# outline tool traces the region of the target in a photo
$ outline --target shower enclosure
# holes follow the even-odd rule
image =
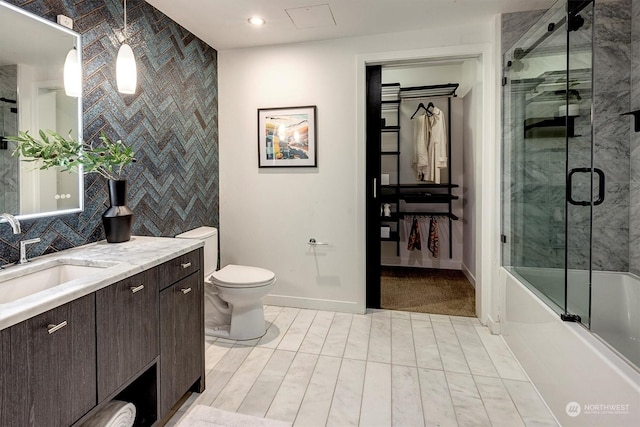
[[[635,256],[636,247],[630,243],[640,231],[640,223],[631,214],[635,200],[640,200],[640,187],[632,182],[634,167],[630,154],[634,142],[632,121],[622,114],[630,111],[632,86],[630,47],[633,42],[631,36],[623,42],[607,43],[612,31],[609,22],[617,7],[623,16],[614,23],[620,28],[626,24],[631,35],[631,17],[617,3],[601,8],[593,1],[560,0],[551,8],[505,53],[503,91],[502,226],[502,265],[565,320],[581,323],[637,369],[640,364],[640,307],[640,257]],[[601,15],[606,27],[598,32]]]

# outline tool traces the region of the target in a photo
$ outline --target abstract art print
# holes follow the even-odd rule
[[[316,120],[316,106],[304,106],[300,107],[272,108],[258,109],[258,145],[259,167],[317,167]]]

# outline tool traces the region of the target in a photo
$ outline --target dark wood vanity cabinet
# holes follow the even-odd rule
[[[0,330],[0,426],[61,426],[80,425],[110,400],[114,398],[133,402],[137,407],[136,426],[156,425],[188,390],[204,391],[204,347],[202,249],[197,249],[10,327]]]
[[[96,406],[96,351],[95,328],[95,294],[91,294],[51,310],[1,331],[0,336],[2,378],[0,382],[0,426],[68,426]]]
[[[171,408],[198,380],[203,374],[203,349],[202,280],[201,275],[198,271],[166,288],[160,292],[160,339],[161,343],[160,360],[160,413],[166,415]],[[195,391],[199,391],[203,384],[198,384]]]
[[[158,319],[159,296],[158,291],[158,268],[156,267],[115,283],[96,292],[97,348],[98,376],[98,400],[102,401],[156,358],[159,352]]]

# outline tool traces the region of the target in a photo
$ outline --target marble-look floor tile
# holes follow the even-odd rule
[[[454,328],[468,365],[470,370],[473,375],[480,375],[494,377],[498,377],[498,374],[474,326],[453,323]]]
[[[374,315],[372,320],[369,342],[368,361],[387,363],[391,363],[391,317],[376,316]]]
[[[411,324],[411,320],[409,318],[399,317],[392,317],[391,323],[392,359],[392,364],[397,365],[416,366],[416,351],[415,351]]]
[[[429,321],[430,321],[430,315],[427,313],[421,313],[413,312],[409,315],[412,320]]]
[[[441,358],[442,363],[445,371],[463,373],[470,373],[464,354],[460,346],[452,324],[450,323],[436,322],[432,322],[433,328]]]
[[[296,353],[287,351],[276,350],[273,354],[241,405],[238,410],[239,413],[261,417],[265,416],[284,378],[287,373]]]
[[[276,348],[286,333],[301,309],[285,307],[276,317],[264,336],[259,341],[257,345],[270,348]]]
[[[359,420],[359,410],[361,403],[364,384],[365,370],[366,361],[347,359],[343,359],[338,378],[327,422],[327,427],[339,427],[358,426]]]
[[[475,327],[476,330],[500,377],[504,379],[510,379],[524,381],[528,381],[528,379],[517,361],[501,336],[497,335],[492,335],[487,327]]]
[[[183,414],[199,403],[250,415],[291,422],[299,426],[433,426],[553,426],[556,422],[501,337],[492,335],[473,318],[380,310],[370,310],[364,315],[265,306],[265,318],[270,326],[264,338],[240,342],[213,338],[205,338],[205,357],[207,389],[201,394],[193,393],[181,406],[168,423],[173,426]]]
[[[207,373],[211,371],[220,361],[227,353],[232,346],[231,344],[216,343],[209,346],[209,347],[205,352],[205,372]]]
[[[524,422],[528,426],[543,426],[545,427],[558,426],[558,424],[533,386],[528,381],[506,380],[502,380],[517,409]]]
[[[254,383],[273,354],[274,350],[266,348],[254,347],[241,366],[239,367],[211,405],[218,409],[236,412],[240,406]]]
[[[353,315],[351,326],[344,353],[344,358],[363,360],[367,359],[369,341],[371,325],[371,317],[364,315]]]
[[[341,357],[343,356],[350,328],[353,315],[346,313],[336,313],[334,316],[333,321],[328,333],[321,351],[322,355]]]
[[[265,417],[269,418],[293,423],[295,419],[317,361],[318,356],[316,355],[298,352],[293,361]]]
[[[416,357],[417,366],[423,368],[441,370],[443,369],[441,358],[431,322],[420,321],[412,320],[412,328]]]
[[[424,421],[419,381],[417,368],[412,367],[392,365],[392,425],[397,426],[417,426],[424,425]]]
[[[444,371],[422,369],[418,369],[418,374],[420,383],[420,387],[425,426],[439,426],[443,427],[450,426],[457,426],[455,413]]]
[[[294,423],[294,426],[307,427],[325,427],[329,411],[341,364],[341,359],[336,357],[326,356],[319,356],[315,369]]]
[[[366,369],[362,402],[360,412],[360,426],[391,427],[392,423],[391,414],[391,365],[383,363],[373,362],[367,362]]]
[[[298,350],[304,339],[308,330],[312,323],[317,313],[315,310],[306,310],[302,309],[299,313],[278,345],[278,349],[290,351],[298,351]]]
[[[210,406],[235,372],[242,364],[252,350],[252,347],[234,347],[228,351],[216,365],[207,375],[205,380],[207,385],[205,390],[197,400],[199,404]]]
[[[497,426],[524,427],[524,423],[522,420],[501,379],[479,376],[474,376],[476,385],[492,425]]]
[[[484,407],[483,402],[479,394],[472,376],[453,372],[446,372],[446,376],[458,424],[462,427],[471,426],[477,427],[484,426],[490,427],[491,423]]]
[[[316,315],[298,351],[315,354],[320,354],[333,320],[335,312],[319,311]]]
[[[391,315],[392,319],[405,319],[409,320],[411,317],[411,313],[409,312],[394,310],[392,312],[391,310]]]
[[[451,323],[451,321],[450,316],[438,314],[430,314],[430,320],[433,322],[438,322]]]

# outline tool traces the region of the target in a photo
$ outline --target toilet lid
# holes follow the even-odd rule
[[[229,264],[220,270],[213,273],[210,278],[213,283],[218,286],[229,287],[256,287],[268,285],[274,281],[275,277],[274,273],[266,269],[255,267]]]

